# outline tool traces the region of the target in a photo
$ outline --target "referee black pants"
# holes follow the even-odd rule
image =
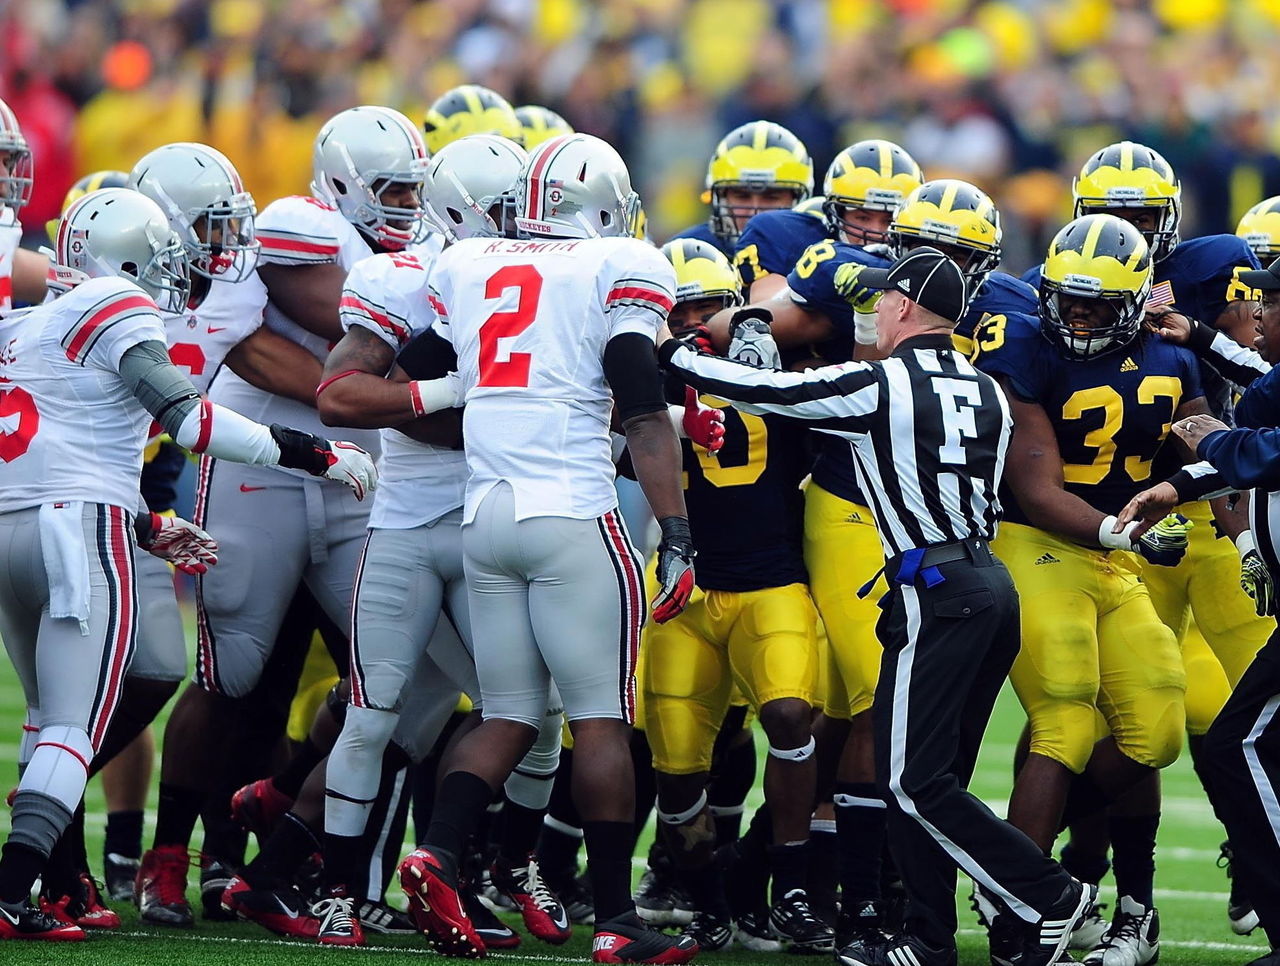
[[[1280,947],[1280,629],[1276,631],[1256,656],[1204,738],[1203,752],[1197,764],[1216,814],[1223,823],[1234,847],[1232,872],[1255,909],[1273,947]]]
[[[1005,567],[981,544],[968,558],[940,564],[930,576],[944,578],[929,588],[921,576],[906,585],[891,580],[876,631],[885,650],[873,709],[879,790],[888,805],[889,843],[908,896],[906,931],[935,947],[953,948],[956,934],[955,892],[957,866],[1002,901],[1017,916],[1032,925],[1063,896],[1072,879],[1020,831],[998,817],[967,790],[979,746],[998,693],[1021,643],[1018,595]]]

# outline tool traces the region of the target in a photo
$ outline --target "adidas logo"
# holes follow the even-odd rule
[[[1060,559],[1050,553],[1046,552],[1034,561],[1035,565],[1041,565],[1057,563],[1061,562]]]
[[[862,518],[860,514],[856,512],[852,512],[847,515],[844,522],[851,523],[858,523],[862,522]]]
[[[1126,357],[1120,368],[1120,372],[1130,372],[1137,371],[1138,367],[1131,357]]]

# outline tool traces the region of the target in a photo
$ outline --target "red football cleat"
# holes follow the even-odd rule
[[[154,924],[191,928],[194,924],[194,916],[186,897],[187,875],[190,860],[186,847],[179,845],[167,845],[148,850],[141,859],[135,889],[141,920]]]
[[[511,899],[521,913],[526,927],[535,938],[554,945],[562,944],[570,938],[572,930],[565,908],[541,877],[536,859],[531,854],[525,864],[514,866],[496,863],[490,869],[490,879],[497,889]]]
[[[401,863],[399,870],[401,884],[410,901],[410,913],[419,929],[439,953],[456,958],[483,958],[486,954],[486,947],[465,909],[453,876],[447,874],[434,854],[429,849],[419,848],[410,853]]]
[[[278,790],[271,779],[258,780],[242,787],[233,794],[230,801],[230,815],[235,822],[258,837],[260,842],[265,840],[280,819],[292,807],[294,800]]]
[[[86,938],[85,933],[78,925],[65,922],[27,901],[20,903],[0,903],[0,940],[65,941],[82,941]]]
[[[633,913],[597,924],[593,942],[593,962],[600,963],[682,964],[691,960],[699,951],[698,943],[688,936],[671,936],[648,927]]]
[[[96,884],[88,873],[82,872],[79,877],[79,888],[74,896],[64,896],[55,901],[45,896],[40,896],[39,905],[41,910],[65,923],[76,925],[84,929],[118,929],[121,925],[120,916],[102,902]]]
[[[278,935],[286,937],[317,940],[320,930],[320,922],[312,915],[309,907],[301,895],[293,890],[254,889],[243,879],[236,875],[222,895],[222,906],[240,918],[257,924]]]

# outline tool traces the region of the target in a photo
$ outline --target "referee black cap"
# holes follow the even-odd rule
[[[885,269],[864,268],[857,277],[858,284],[869,289],[898,291],[927,310],[953,323],[959,320],[967,306],[968,294],[964,276],[957,264],[939,250],[927,246],[914,249]]]

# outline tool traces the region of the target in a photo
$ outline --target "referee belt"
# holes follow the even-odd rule
[[[997,562],[986,539],[979,537],[970,537],[963,540],[910,549],[900,554],[887,558],[884,566],[876,576],[883,572],[892,581],[901,585],[909,585],[921,580],[926,588],[932,588],[944,582],[945,578],[938,568],[943,564],[968,559],[975,567],[991,567]],[[875,576],[857,592],[860,597],[865,597],[874,582]]]

